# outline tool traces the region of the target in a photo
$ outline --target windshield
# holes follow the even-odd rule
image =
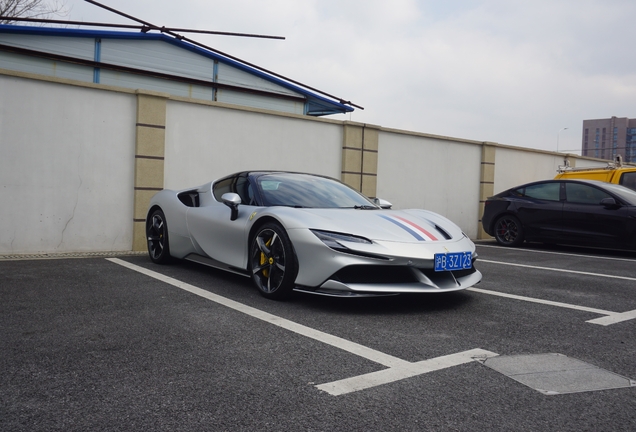
[[[351,188],[335,180],[327,178],[305,174],[282,173],[260,175],[256,179],[257,184],[264,201],[265,206],[286,206],[308,208],[366,208],[373,209],[380,208],[368,199]]]

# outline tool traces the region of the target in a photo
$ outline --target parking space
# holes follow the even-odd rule
[[[601,251],[535,246],[509,250],[487,243],[477,245],[484,281],[474,289],[448,294],[361,299],[337,299],[300,294],[283,303],[263,299],[245,278],[186,262],[158,267],[142,256],[0,261],[1,328],[0,429],[5,430],[283,430],[542,430],[633,430],[636,426],[636,390],[629,379],[636,379],[636,318],[628,314],[636,309],[636,256]],[[574,393],[541,392],[487,365],[488,358],[500,358],[509,370],[555,357],[577,366],[567,378]],[[610,375],[623,386],[597,387],[590,380]],[[553,372],[542,362],[542,374]]]
[[[553,306],[587,311],[614,318],[603,321],[608,324],[636,318],[636,272],[634,268],[636,261],[627,254],[608,251],[602,254],[597,251],[559,247],[542,250],[534,248],[510,249],[487,244],[479,246],[480,260],[480,267],[484,271],[495,271],[500,277],[487,279],[487,284],[497,292],[512,296],[523,296],[525,301],[534,301]],[[483,285],[475,291],[491,293],[482,289]]]

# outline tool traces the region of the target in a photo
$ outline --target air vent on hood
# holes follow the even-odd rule
[[[449,233],[436,224],[435,227],[435,228],[438,232],[442,234],[445,239],[448,240],[452,239],[452,238]]]

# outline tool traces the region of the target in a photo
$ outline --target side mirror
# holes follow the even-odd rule
[[[383,199],[379,198],[373,198],[373,202],[377,205],[381,207],[383,209],[390,209],[392,208],[392,204],[389,202]]]
[[[604,206],[606,208],[611,209],[615,209],[620,207],[620,203],[619,205],[614,198],[605,198],[600,201],[600,205]]]
[[[231,220],[233,221],[238,218],[238,207],[241,202],[241,199],[239,195],[235,193],[224,193],[221,198],[223,203],[228,206],[231,210]]]

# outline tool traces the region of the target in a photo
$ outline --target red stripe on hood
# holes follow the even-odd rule
[[[438,238],[420,226],[402,217],[398,216],[392,216],[408,224],[421,232],[429,237],[434,241],[438,241]]]

